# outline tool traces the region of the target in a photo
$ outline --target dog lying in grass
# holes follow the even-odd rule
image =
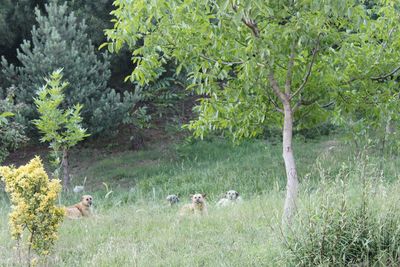
[[[73,219],[77,219],[83,217],[88,217],[92,215],[91,207],[93,202],[93,197],[89,195],[83,195],[81,198],[81,202],[78,203],[72,206],[66,207],[65,210],[65,214],[67,218]]]
[[[184,205],[180,210],[179,215],[182,216],[194,214],[197,215],[208,215],[206,202],[205,200],[206,194],[195,194],[191,196],[192,203]]]
[[[170,195],[168,195],[166,199],[169,203],[171,207],[172,206],[179,203],[179,201],[180,201],[178,196],[174,194]]]
[[[225,207],[234,204],[243,202],[242,201],[242,199],[240,195],[237,191],[233,190],[230,190],[226,192],[225,197],[221,199],[217,202],[217,206],[220,207]]]

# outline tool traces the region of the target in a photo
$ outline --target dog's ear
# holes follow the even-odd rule
[[[85,197],[83,196],[81,196],[81,201],[83,201]]]
[[[202,197],[205,198],[206,198],[207,194],[202,194]]]
[[[237,192],[235,193],[237,198],[239,196],[239,192],[235,191]]]
[[[193,198],[193,194],[191,194],[189,196],[191,200]]]

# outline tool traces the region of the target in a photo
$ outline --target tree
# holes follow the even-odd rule
[[[99,46],[105,39],[103,29],[110,27],[111,23],[110,21],[111,17],[110,13],[113,7],[113,0],[86,1],[84,0],[63,0],[63,2],[67,2],[71,10],[75,12],[76,16],[79,20],[85,20],[88,27],[88,33],[95,46]]]
[[[16,67],[2,58],[3,72],[9,84],[13,84],[17,87],[16,94],[16,101],[20,103],[26,103],[30,108],[26,115],[27,121],[37,118],[33,102],[36,89],[43,85],[43,78],[55,69],[64,68],[65,78],[72,84],[66,94],[64,106],[72,106],[78,103],[83,104],[82,114],[84,126],[88,128],[92,134],[96,134],[115,129],[122,121],[138,100],[140,96],[125,92],[123,96],[107,86],[110,75],[108,56],[104,54],[100,58],[95,54],[95,49],[86,33],[87,27],[84,21],[78,23],[74,13],[67,14],[67,4],[59,5],[55,2],[45,5],[47,14],[42,14],[38,8],[35,12],[38,26],[33,26],[32,33],[32,42],[26,41],[22,44],[17,56],[21,66]]]
[[[399,57],[383,63],[372,48],[380,47],[379,39],[389,34],[379,27],[375,36],[368,28],[379,24],[371,19],[364,5],[356,1],[319,1],[315,0],[299,1],[222,0],[180,1],[139,1],[117,0],[114,4],[114,28],[106,31],[109,40],[108,49],[115,52],[126,43],[132,50],[133,60],[137,65],[130,78],[144,84],[153,80],[158,72],[153,70],[160,68],[168,60],[174,60],[178,63],[177,71],[186,70],[191,86],[203,97],[196,109],[200,117],[189,125],[196,136],[202,136],[212,130],[226,130],[234,140],[253,137],[260,133],[265,125],[279,125],[282,129],[282,154],[285,165],[287,180],[287,190],[282,223],[290,223],[295,211],[299,184],[292,144],[293,121],[305,117],[307,125],[327,118],[328,110],[340,90],[346,91],[354,82],[372,77],[377,73],[385,73]],[[377,60],[373,66],[357,62],[353,64],[364,76],[351,76],[351,56],[360,46],[367,52],[362,59]],[[144,46],[136,47],[137,41],[143,42]],[[393,15],[390,19],[394,20],[399,15]]]
[[[0,34],[2,37],[0,41],[0,50],[2,55],[7,55],[13,63],[15,60],[15,50],[22,41],[24,39],[28,39],[30,35],[30,31],[34,23],[35,25],[35,16],[34,12],[35,7],[39,8],[43,10],[45,1],[41,0],[20,0],[17,2],[9,0],[0,0]],[[0,86],[2,82],[0,81]]]
[[[89,135],[81,126],[82,118],[79,116],[82,109],[82,104],[77,104],[72,107],[65,110],[59,108],[65,99],[63,91],[68,85],[67,81],[61,83],[62,78],[61,69],[59,69],[51,74],[50,79],[46,79],[47,84],[38,91],[38,97],[34,100],[40,115],[39,119],[33,121],[33,122],[40,132],[44,134],[40,141],[50,143],[50,148],[53,150],[55,158],[55,164],[57,167],[57,172],[56,176],[58,176],[58,170],[61,166],[63,170],[63,186],[64,190],[68,189],[70,185],[69,167],[68,160],[68,150]],[[62,153],[62,158],[60,161],[60,153]]]

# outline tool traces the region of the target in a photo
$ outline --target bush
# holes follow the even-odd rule
[[[393,191],[387,190],[379,176],[375,174],[375,178],[365,178],[374,176],[370,174],[366,174],[364,169],[357,173],[362,178],[357,180],[353,179],[354,171],[343,168],[337,177],[332,181],[325,180],[321,183],[319,191],[310,193],[308,205],[300,209],[299,216],[284,240],[286,252],[284,261],[290,266],[400,266],[400,212],[398,206],[398,192],[394,189]],[[347,184],[350,180],[352,185]]]
[[[20,105],[14,105],[12,99],[11,94],[4,99],[0,98],[0,163],[7,157],[10,151],[13,151],[19,147],[19,146],[27,141],[27,137],[25,135],[25,127],[15,119],[15,118],[23,107]]]
[[[28,231],[28,237],[27,241],[28,249],[27,265],[30,266],[31,260],[31,248],[40,256],[48,255],[57,237],[57,232],[64,215],[64,209],[55,206],[55,202],[61,189],[60,181],[56,179],[50,181],[43,167],[43,165],[39,157],[35,157],[26,165],[19,168],[9,167],[0,167],[0,175],[5,183],[7,192],[9,193],[12,206],[12,210],[9,216],[9,221],[11,233],[13,238],[21,242],[24,231]]]

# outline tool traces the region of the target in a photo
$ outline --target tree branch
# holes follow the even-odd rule
[[[268,77],[270,84],[275,95],[283,102],[289,101],[288,100],[285,94],[281,91],[277,82],[274,76],[274,73],[272,69],[271,69],[269,74]]]
[[[255,37],[259,37],[260,36],[260,32],[258,28],[257,23],[253,20],[249,18],[242,18],[243,23],[252,30],[252,31],[255,36]]]
[[[302,83],[296,91],[290,97],[291,100],[294,97],[303,90],[310,76],[316,57],[317,54],[319,50],[319,37],[318,37],[316,46],[314,48],[312,54],[312,58],[305,76]]]
[[[275,110],[283,114],[284,112],[281,108],[280,109],[278,105],[268,94],[268,97],[270,101],[274,106]]]
[[[398,66],[389,73],[385,74],[381,76],[373,77],[369,77],[369,80],[370,79],[374,81],[381,81],[393,75],[400,70],[400,66]],[[340,85],[347,85],[353,82],[354,81],[368,78],[368,77],[354,77],[346,81],[339,84]]]
[[[335,105],[336,102],[334,101],[332,101],[328,103],[323,105],[320,105],[321,108],[327,108],[333,105]]]
[[[254,35],[254,36],[258,38],[260,36],[260,32],[256,21],[249,18],[245,16],[240,20],[247,26],[247,27],[251,29]],[[234,3],[232,3],[232,7],[233,9],[237,14],[238,10],[238,5],[237,5]]]
[[[371,80],[383,80],[389,77],[390,76],[394,75],[396,72],[400,70],[400,66],[399,66],[394,69],[394,70],[387,74],[380,76],[375,77],[371,77]]]

